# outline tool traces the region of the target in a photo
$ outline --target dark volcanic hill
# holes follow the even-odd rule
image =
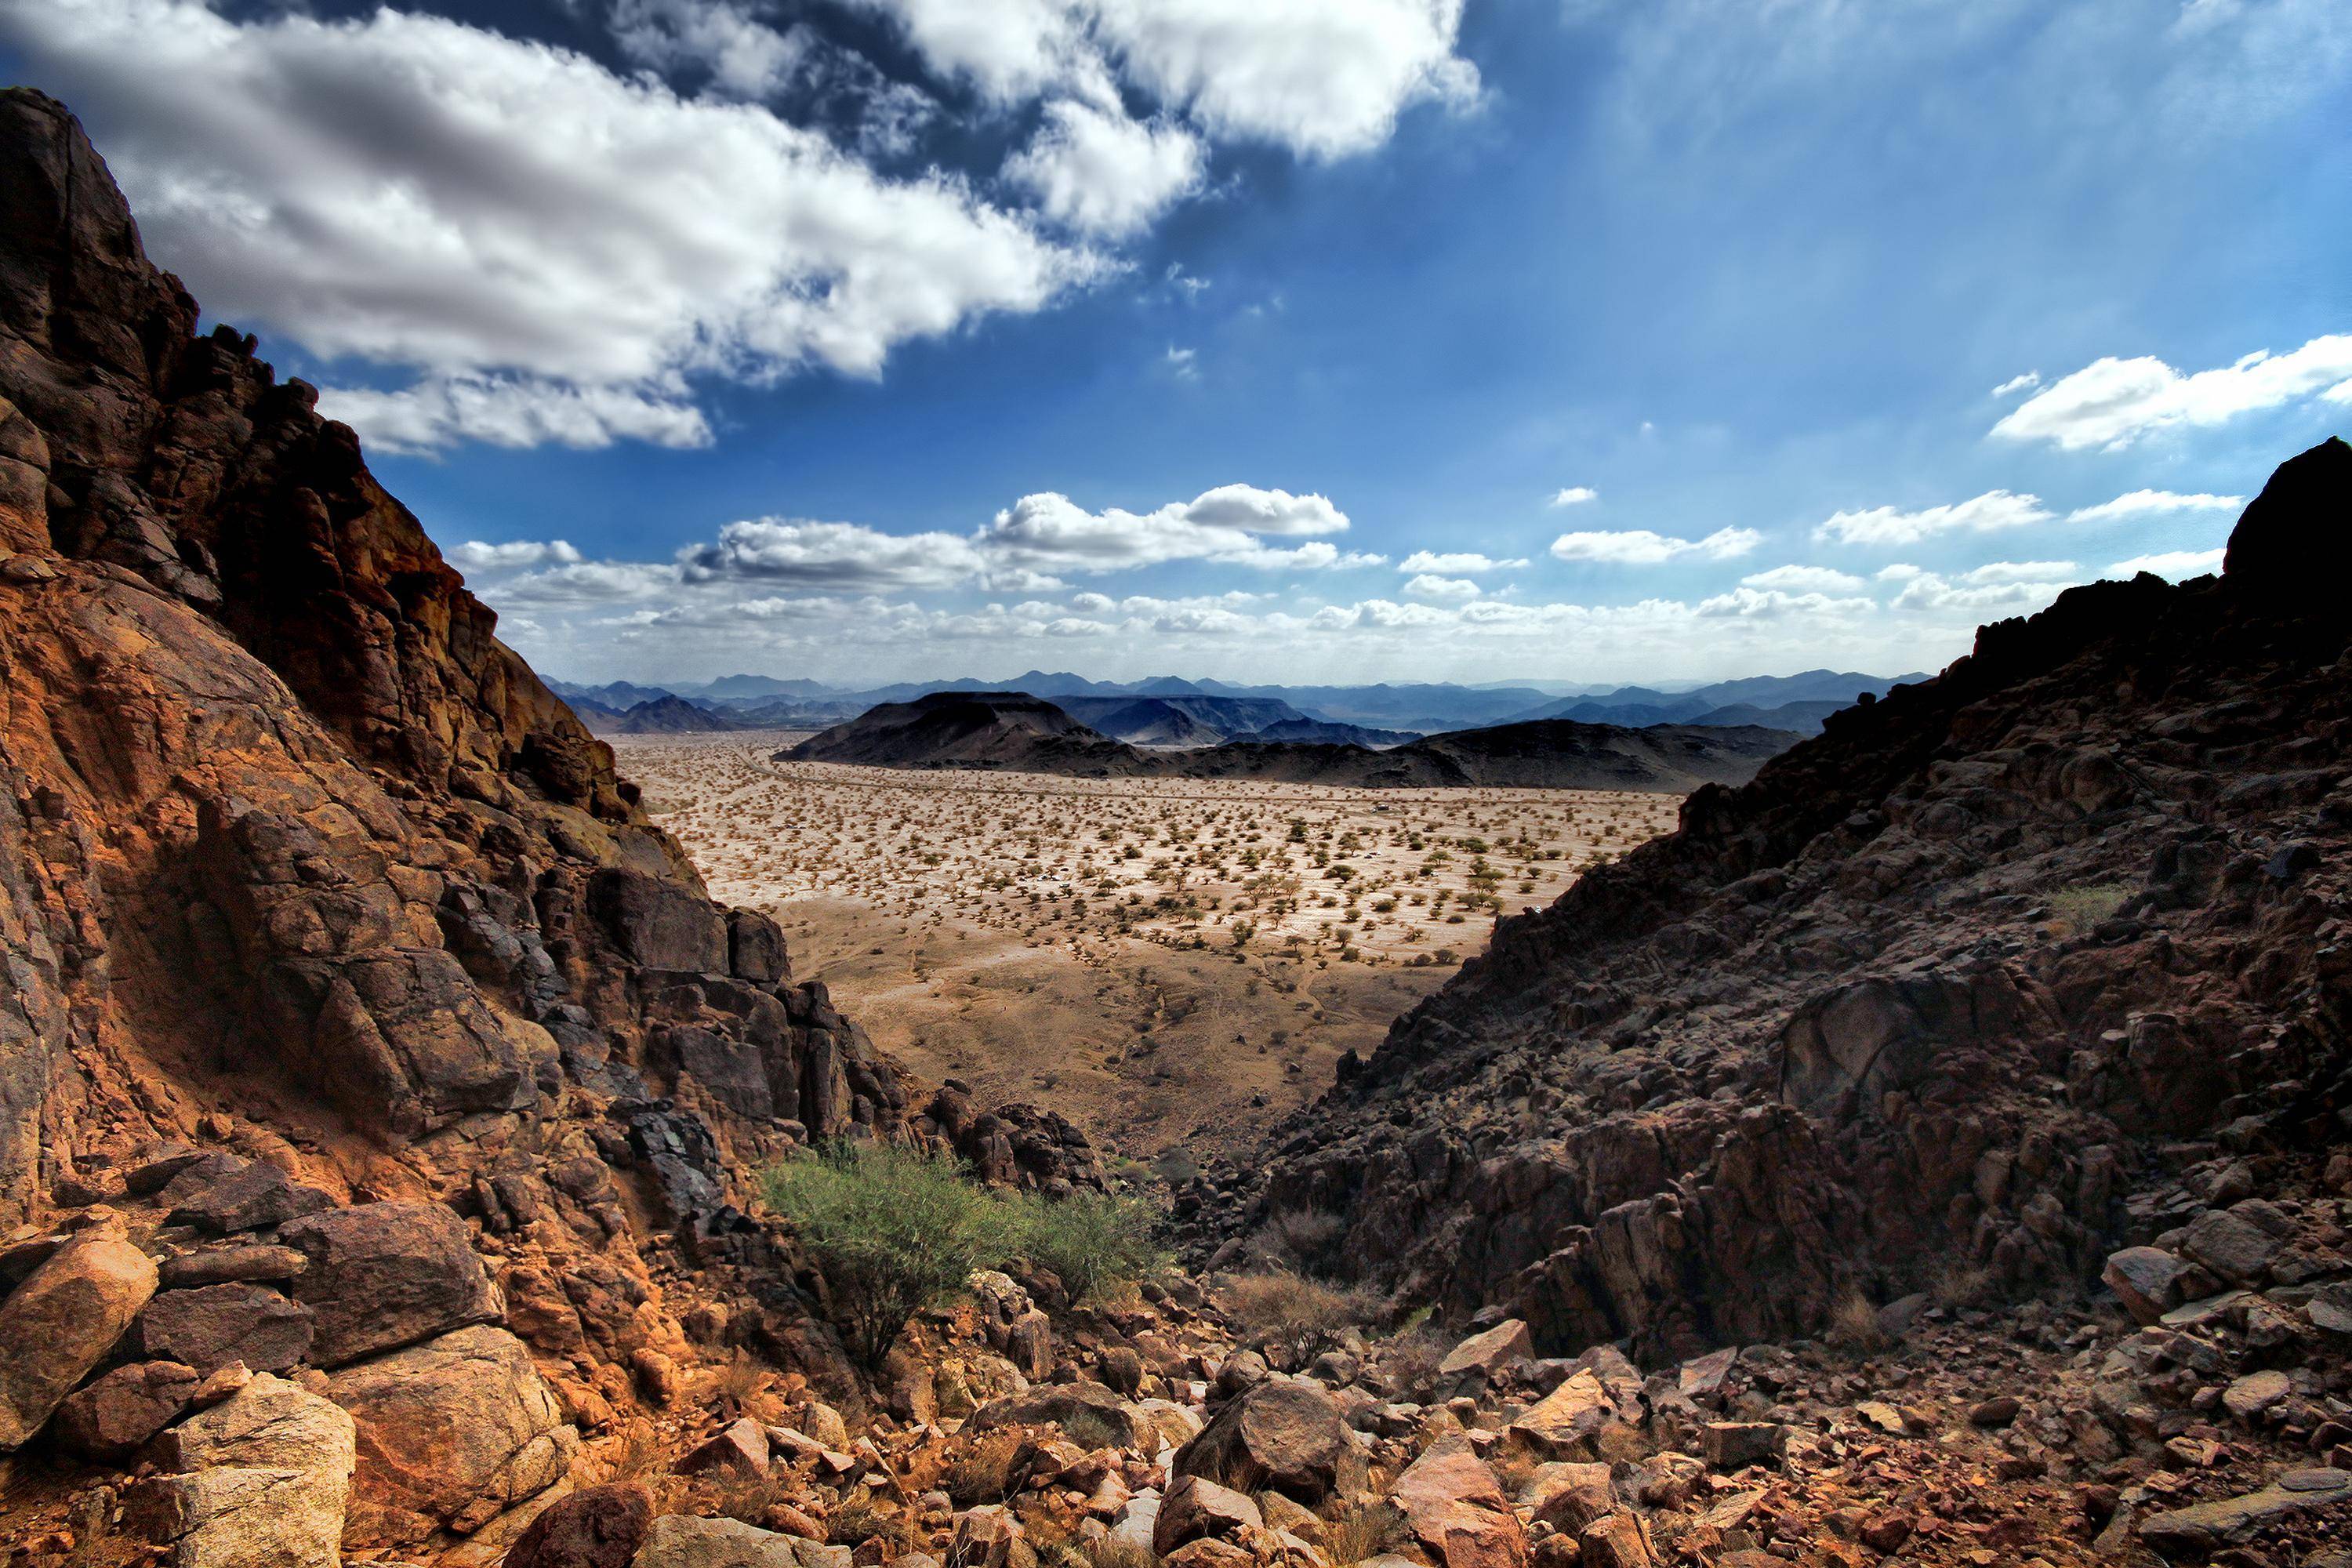
[[[1271,723],[1249,732],[1247,738],[1262,742],[1297,742],[1354,745],[1373,749],[1402,745],[1423,738],[1419,731],[1392,730],[1308,719],[1294,719]]]
[[[2041,616],[1984,627],[1972,653],[1935,679],[1841,712],[1739,789],[1703,788],[1685,805],[1681,829],[1586,876],[1549,910],[1500,922],[1490,951],[1393,1027],[1381,1050],[1284,1128],[1210,1237],[1296,1212],[1331,1215],[1329,1251],[1353,1273],[1460,1313],[1488,1305],[1529,1321],[1541,1347],[1621,1341],[1650,1361],[1822,1331],[1836,1313],[1941,1290],[1944,1300],[2076,1295],[2105,1277],[2143,1317],[2230,1287],[2285,1289],[2346,1271],[2329,1186],[2352,1188],[2352,1165],[2327,1166],[2352,1110],[2352,447],[2335,440],[2283,466],[2232,534],[2226,574],[2176,586],[2148,575],[2070,590]],[[2184,1420],[2196,1379],[2150,1394],[2153,1363],[2124,1362],[2116,1399],[2147,1401],[2148,1430]]]
[[[1381,752],[1353,744],[1242,740],[1183,750],[1149,751],[1102,735],[1042,699],[1023,694],[944,692],[878,708],[777,754],[778,760],[908,768],[971,768],[1077,776],[1252,779],[1349,787],[1548,787],[1684,793],[1707,783],[1743,783],[1767,759],[1796,742],[1793,734],[1756,729],[1667,727],[1636,730],[1552,721],[1435,735]]]
[[[592,716],[591,729],[598,732],[635,735],[727,731],[749,726],[729,714],[698,706],[676,696],[667,694],[635,704],[614,717]]]
[[[1140,758],[1135,748],[1097,733],[1052,703],[1022,692],[933,692],[908,702],[882,704],[778,754],[779,760],[825,762],[894,768],[972,768],[1102,776],[1138,771]]]

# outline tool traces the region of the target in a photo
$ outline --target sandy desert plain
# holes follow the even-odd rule
[[[719,900],[770,912],[789,933],[795,978],[821,980],[882,1046],[925,1077],[963,1079],[984,1102],[1046,1099],[1118,1154],[1179,1170],[1186,1158],[1246,1148],[1268,1123],[1326,1089],[1345,1050],[1372,1051],[1391,1023],[1484,946],[1497,911],[1548,903],[1586,869],[1674,826],[1681,798],[1673,795],[1510,789],[1351,790],[1257,782],[1092,780],[964,771],[917,772],[771,761],[803,731],[613,737],[623,773],[641,784],[652,815],[681,840]]]

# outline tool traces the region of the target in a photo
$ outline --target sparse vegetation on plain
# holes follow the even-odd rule
[[[1183,1140],[1228,1155],[1327,1087],[1344,1051],[1372,1052],[1388,1023],[1447,979],[1496,917],[1557,898],[1592,857],[1630,847],[1674,825],[1673,795],[1505,789],[1361,790],[1235,781],[1108,781],[974,773],[925,773],[770,761],[789,731],[618,737],[623,770],[646,789],[719,900],[773,913],[787,928],[796,978],[823,980],[881,1047],[925,1078],[964,1079],[982,1103],[1048,1099],[1124,1152],[1146,1158]],[[1291,1019],[1291,1000],[1312,1000],[1313,1010]]]

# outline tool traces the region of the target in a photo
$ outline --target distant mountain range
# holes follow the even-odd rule
[[[1754,727],[1661,725],[1639,728],[1549,719],[1425,736],[1385,750],[1330,742],[1244,739],[1180,749],[1141,746],[1112,738],[1080,721],[1062,706],[1027,692],[932,692],[909,702],[880,704],[775,755],[777,761],[830,763],[917,770],[961,769],[1096,778],[1249,779],[1351,787],[1538,787],[1686,793],[1706,783],[1744,784],[1767,760],[1800,742],[1794,733]]]
[[[1895,687],[1926,679],[1919,672],[1893,678],[1816,668],[1793,675],[1741,678],[1680,690],[1635,685],[1598,691],[1558,683],[1495,685],[1419,683],[1354,686],[1250,686],[1166,676],[1123,683],[1092,680],[1070,672],[1030,671],[1003,682],[966,678],[850,689],[815,681],[738,673],[708,682],[654,687],[623,681],[596,686],[550,680],[594,731],[615,733],[831,727],[882,704],[906,702],[932,693],[1017,691],[1051,701],[1099,733],[1131,744],[1157,747],[1209,745],[1258,734],[1273,725],[1339,726],[1318,733],[1291,729],[1263,737],[1269,740],[1344,742],[1375,747],[1402,745],[1424,734],[1553,719],[1633,727],[1665,724],[1724,727],[1751,725],[1807,734],[1818,732],[1825,718],[1865,692],[1879,698]],[[698,722],[662,699],[705,714]]]

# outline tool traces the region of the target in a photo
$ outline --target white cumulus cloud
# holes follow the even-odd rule
[[[222,317],[278,331],[322,357],[350,355],[424,373],[415,395],[348,394],[343,407],[411,446],[474,434],[457,421],[479,414],[488,440],[643,438],[693,445],[709,433],[681,395],[682,375],[771,381],[811,363],[872,376],[898,343],[951,331],[991,311],[1036,311],[1108,267],[1092,249],[1055,243],[946,174],[892,180],[754,103],[681,98],[650,76],[620,76],[583,55],[446,19],[385,8],[346,21],[281,11],[231,17],[200,0],[12,0],[0,6],[0,42],[98,128],[152,251]],[[564,406],[554,384],[577,389],[587,406]]]
[[[1478,597],[1482,591],[1475,582],[1466,578],[1452,578],[1428,574],[1412,576],[1404,585],[1404,592],[1417,597],[1442,601],[1457,602]]]
[[[1762,542],[1761,534],[1750,529],[1725,527],[1696,542],[1644,530],[1567,532],[1557,537],[1549,552],[1561,561],[1585,561],[1623,564],[1656,564],[1681,557],[1694,555],[1715,560],[1730,559],[1750,552]]]
[[[1399,569],[1405,573],[1425,573],[1452,575],[1522,568],[1528,564],[1525,558],[1497,559],[1477,552],[1436,552],[1424,550],[1414,552],[1399,563]]]
[[[943,587],[980,575],[988,564],[966,538],[940,531],[895,536],[858,524],[769,517],[729,522],[714,542],[682,550],[677,559],[686,581],[699,582],[719,578],[778,580],[817,588]]]
[[[1740,583],[1748,588],[1800,593],[1850,594],[1860,592],[1866,586],[1864,579],[1843,572],[1825,567],[1789,564],[1745,575]]]
[[[478,541],[467,541],[444,551],[445,558],[455,564],[478,571],[505,571],[554,564],[575,564],[583,559],[580,552],[566,541],[514,542],[494,544]]]
[[[1590,487],[1576,486],[1559,489],[1546,504],[1553,508],[1562,508],[1592,502],[1598,500],[1598,490]]]
[[[2317,337],[2286,353],[2256,351],[2224,367],[2187,374],[2155,357],[2104,357],[2053,384],[1996,423],[1991,434],[2011,440],[2051,442],[2064,449],[2121,447],[2152,432],[2178,426],[2215,426],[2246,413],[2279,407],[2315,395],[2337,402],[2352,402],[2352,333]]]
[[[2121,495],[2109,501],[2077,509],[2068,513],[2068,522],[2097,522],[2146,515],[2158,515],[2190,511],[2236,511],[2244,506],[2244,497],[2203,493],[2187,494],[2142,489]]]
[[[1874,546],[1907,544],[1947,532],[1989,532],[2053,521],[2053,516],[2036,496],[1996,489],[1964,501],[1909,511],[1892,507],[1839,511],[1815,528],[1813,536],[1819,541]]]
[[[1005,177],[1034,195],[1048,218],[1090,235],[1121,239],[1142,230],[1169,207],[1201,186],[1206,164],[1206,149],[1194,134],[1170,121],[1138,121],[1118,110],[1069,99],[1047,105],[1045,123],[1030,143],[1006,162]]]

